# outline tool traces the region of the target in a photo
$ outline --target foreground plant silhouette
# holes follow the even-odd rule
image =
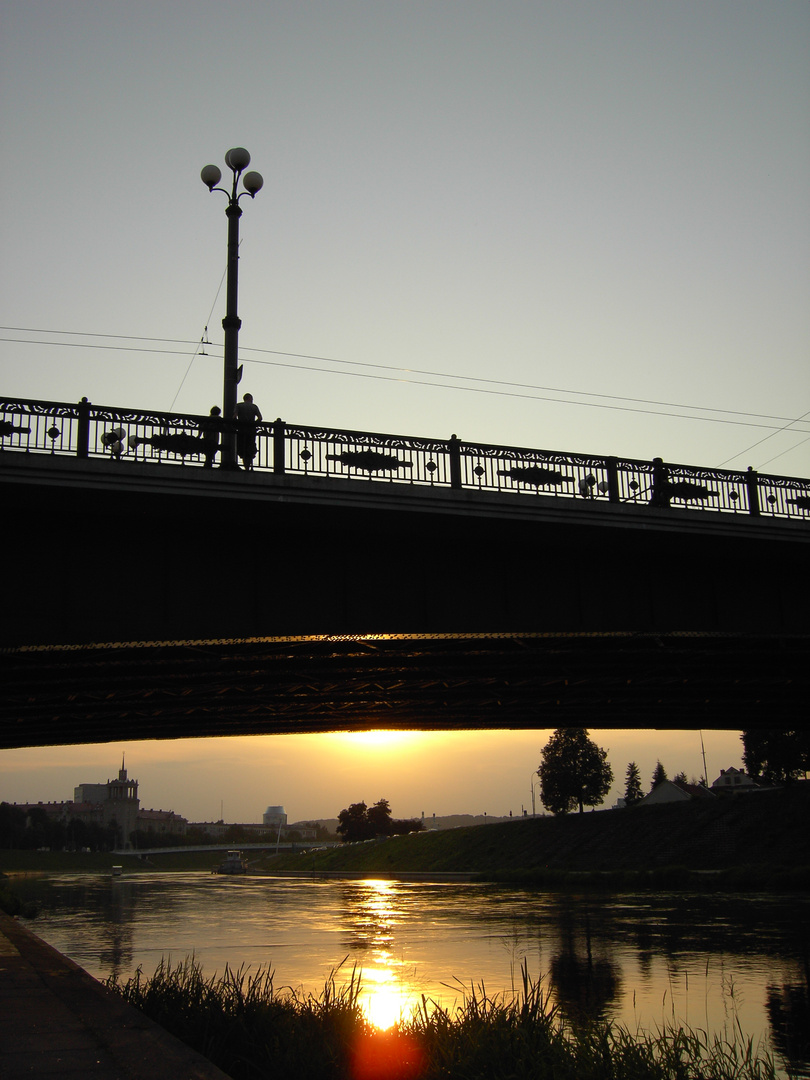
[[[425,998],[413,1016],[382,1033],[369,1024],[359,1005],[361,978],[356,967],[339,986],[340,967],[330,974],[319,997],[274,986],[273,970],[230,970],[207,979],[193,957],[173,967],[163,960],[151,978],[145,978],[140,968],[126,984],[108,983],[122,997],[237,1080],[441,1080],[616,1080],[775,1080],[777,1072],[773,1058],[738,1031],[738,1042],[709,1037],[705,1032],[671,1027],[653,1034],[632,1033],[608,1023],[568,1024],[551,1002],[540,981],[532,981],[524,964],[517,994],[489,996],[483,985],[462,988],[462,1004],[450,1011]]]

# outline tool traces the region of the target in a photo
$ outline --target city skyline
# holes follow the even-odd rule
[[[171,810],[192,821],[218,821],[258,824],[267,805],[284,805],[289,822],[336,817],[341,809],[355,802],[389,799],[395,818],[465,814],[506,817],[532,811],[531,782],[550,730],[427,733],[371,732],[360,734],[279,735],[7,750],[0,753],[0,800],[12,802],[56,801],[72,797],[75,786],[111,776],[125,753],[128,773],[139,781],[140,804],[147,809]],[[742,745],[739,732],[711,731],[699,731],[644,731],[591,729],[590,738],[607,750],[615,781],[600,810],[611,808],[624,791],[626,765],[633,759],[639,766],[644,791],[648,790],[659,758],[670,777],[683,770],[689,778],[703,776],[703,750],[705,746],[709,784],[729,766],[742,767]],[[535,792],[537,813],[543,812],[538,785]]]

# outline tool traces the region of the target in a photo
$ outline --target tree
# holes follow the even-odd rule
[[[388,835],[390,831],[391,810],[389,802],[385,799],[380,799],[367,810],[367,819],[373,831],[372,835]]]
[[[344,842],[356,842],[374,837],[367,816],[367,806],[364,802],[353,804],[339,812],[336,832],[341,835]]]
[[[581,814],[585,805],[594,806],[601,803],[608,792],[613,780],[612,770],[607,760],[607,751],[599,748],[589,737],[585,728],[560,728],[555,731],[541,753],[542,760],[538,772],[541,784],[541,799],[545,807],[555,814],[566,814],[578,806]]]
[[[421,821],[414,819],[401,820],[392,818],[390,805],[387,799],[381,799],[370,807],[363,802],[351,805],[339,813],[337,831],[342,837],[344,842],[355,842],[374,838],[378,836],[388,836],[423,830],[424,826]]]
[[[416,832],[420,832],[425,831],[425,826],[423,821],[416,818],[410,819],[392,819],[390,823],[390,828],[389,835],[401,835]]]
[[[640,771],[636,763],[633,761],[628,764],[626,774],[626,784],[624,798],[625,804],[629,806],[641,800],[643,796],[640,777]]]
[[[0,848],[9,849],[24,847],[26,814],[21,808],[3,801],[0,805]]]
[[[659,784],[668,779],[667,773],[662,763],[658,759],[652,778],[651,790],[655,789]]]
[[[751,729],[743,731],[741,737],[744,747],[743,760],[748,774],[754,777],[760,777],[768,783],[793,781],[810,770],[810,730]]]

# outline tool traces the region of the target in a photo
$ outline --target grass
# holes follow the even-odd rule
[[[573,886],[615,890],[653,888],[806,890],[810,885],[810,832],[805,828],[810,806],[810,781],[777,791],[677,804],[569,815],[561,818],[541,817],[391,838],[383,843],[358,844],[301,855],[283,855],[267,861],[268,871],[364,872],[381,874],[454,872],[471,873],[483,880],[528,887],[556,888]]]
[[[772,1057],[738,1032],[737,1041],[709,1037],[705,1032],[673,1027],[653,1033],[633,1033],[607,1023],[568,1024],[552,1004],[541,982],[532,981],[524,965],[515,996],[489,996],[483,985],[470,987],[452,1012],[425,998],[414,1015],[382,1033],[369,1025],[360,1006],[361,974],[354,968],[339,985],[340,971],[332,973],[319,997],[275,987],[272,971],[230,971],[207,979],[193,957],[175,966],[162,962],[150,979],[139,970],[125,985],[108,984],[133,1005],[215,1063],[235,1080],[434,1080],[758,1080],[775,1080],[778,1074]]]

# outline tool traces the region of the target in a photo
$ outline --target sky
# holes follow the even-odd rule
[[[387,732],[281,735],[8,750],[0,752],[0,802],[69,801],[79,783],[103,783],[116,776],[124,759],[129,778],[138,780],[141,808],[171,810],[193,821],[260,823],[267,806],[283,805],[290,822],[334,818],[349,804],[387,798],[396,819],[466,814],[498,817],[532,812],[532,789],[534,784],[534,811],[543,812],[536,772],[551,731],[497,731],[488,732],[406,733]],[[607,751],[615,782],[601,809],[610,809],[624,793],[627,763],[634,760],[639,766],[643,791],[649,791],[656,762],[660,759],[670,779],[683,770],[689,779],[703,777],[703,750],[710,783],[731,766],[742,768],[740,732],[712,731],[626,731],[593,729],[589,737]]]
[[[519,0],[232,1],[0,0],[0,129],[5,161],[0,177],[0,386],[5,396],[204,414],[221,399],[226,224],[224,197],[201,184],[199,169],[243,145],[266,183],[254,200],[242,199],[239,306],[244,389],[252,392],[265,417],[290,423],[576,452],[810,476],[810,199],[810,5],[801,0]],[[517,810],[545,737],[448,735],[415,769],[420,782],[441,757],[443,784],[398,802],[376,782],[379,751],[369,758],[367,785],[345,774],[345,794],[310,800],[299,793],[325,784],[318,766],[300,767],[298,790],[280,794],[274,771],[292,736],[273,739],[256,759],[234,739],[223,749],[233,786],[215,799],[250,821],[269,803],[286,803],[294,815],[329,816],[352,800],[388,796],[396,813]],[[32,750],[3,756],[0,774],[53,779],[17,797],[61,798],[76,785],[117,771],[118,746],[86,749],[85,768],[62,749],[71,777]],[[217,788],[217,750],[205,743],[128,748],[142,782],[197,752],[206,801]],[[662,747],[659,732],[618,763],[638,757],[650,773],[657,757],[699,774],[693,751]],[[479,739],[482,757],[498,761],[504,780],[492,789],[467,781],[476,771],[454,766]],[[189,800],[171,795],[173,809],[199,817],[195,784],[188,779]],[[240,777],[262,766],[267,777],[242,798]],[[171,789],[149,780],[144,802],[169,801]]]

